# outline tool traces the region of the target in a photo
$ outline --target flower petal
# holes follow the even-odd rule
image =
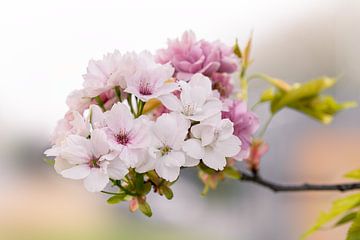
[[[170,110],[178,112],[182,111],[182,105],[180,101],[175,95],[171,94],[169,94],[161,96],[158,98],[164,106]]]
[[[180,173],[180,167],[171,167],[164,165],[166,164],[161,163],[157,163],[155,167],[155,171],[156,171],[158,175],[166,180],[171,182],[176,180],[178,177]]]
[[[108,176],[103,169],[99,168],[92,168],[89,175],[84,179],[84,185],[86,189],[90,192],[99,192],[105,188],[109,181],[109,177]]]
[[[75,179],[75,180],[82,179],[86,178],[90,173],[90,168],[89,166],[85,164],[82,164],[65,170],[61,172],[61,175],[66,178]]]
[[[125,175],[129,172],[126,164],[118,158],[113,160],[112,160],[108,166],[107,170],[108,172],[109,177],[118,180],[120,180],[125,177]]]
[[[221,152],[224,156],[228,157],[232,157],[236,155],[240,152],[241,148],[241,142],[238,137],[237,137],[233,135],[226,139],[221,141],[217,141],[215,147],[216,151]]]
[[[90,140],[92,145],[92,149],[94,156],[98,158],[108,153],[109,151],[109,144],[108,144],[106,135],[103,131],[99,129],[95,129],[92,133],[91,135],[91,139]]]
[[[184,144],[182,149],[183,149],[186,154],[192,158],[197,159],[202,159],[204,155],[204,149],[202,148],[200,140],[196,139],[188,139]]]
[[[55,159],[54,168],[57,173],[61,174],[61,172],[74,166],[64,159],[60,157],[56,157]]]
[[[218,152],[211,148],[208,148],[205,152],[205,154],[202,160],[205,165],[215,170],[223,170],[226,164],[226,160],[224,155]]]
[[[185,157],[185,164],[182,166],[187,167],[193,167],[198,165],[200,161],[201,160],[197,159],[191,157],[187,155]]]
[[[118,103],[113,106],[111,110],[105,113],[106,122],[108,126],[114,133],[118,133],[122,130],[124,130],[129,131],[132,127],[133,121],[133,117],[128,107],[123,103]]]

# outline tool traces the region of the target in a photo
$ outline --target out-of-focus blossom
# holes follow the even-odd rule
[[[230,47],[228,47],[218,41],[210,43],[204,40],[197,41],[195,35],[192,31],[188,31],[183,34],[181,39],[169,40],[167,49],[160,49],[157,53],[157,61],[164,64],[166,63],[170,63],[174,66],[176,79],[185,80],[185,81],[190,80],[191,76],[196,73],[201,73],[207,76],[211,77],[214,72],[225,73],[231,73],[236,71],[238,65],[237,60]]]
[[[148,52],[145,51],[136,56],[137,65],[136,70],[132,75],[126,76],[126,82],[127,86],[125,90],[127,92],[133,94],[140,99],[146,102],[150,99],[159,97],[160,96],[168,94],[174,91],[178,88],[177,84],[172,82],[168,82],[171,78],[175,69],[168,64],[163,65],[161,64],[155,63],[153,56]]]
[[[226,165],[226,157],[232,157],[238,154],[241,149],[241,141],[237,137],[233,135],[233,123],[228,119],[220,119],[220,116],[208,122],[201,123],[193,126],[191,129],[191,133],[193,137],[187,140],[184,145],[183,149],[186,153],[189,156],[193,159],[202,160],[205,165],[215,170],[223,170]]]
[[[51,142],[56,145],[60,145],[65,138],[70,134],[74,134],[86,137],[89,136],[90,132],[89,133],[90,126],[88,121],[84,119],[80,113],[76,111],[70,111],[66,113],[64,118],[58,121],[57,125],[51,137]]]
[[[228,98],[232,94],[234,87],[232,83],[231,82],[231,75],[230,75],[226,73],[213,73],[211,77],[212,83],[212,89],[217,90],[219,93],[221,98],[224,99]]]
[[[186,118],[195,121],[201,121],[214,115],[220,112],[222,107],[222,102],[218,98],[214,97],[212,92],[211,85],[211,81],[206,77],[201,74],[195,74],[188,83],[186,82],[180,82],[181,90],[180,96],[179,98],[172,94],[166,95],[159,98],[162,103],[170,110],[182,114]]]
[[[71,92],[68,96],[66,100],[66,102],[70,110],[75,111],[77,111],[82,114],[91,104],[92,102],[92,98],[87,96],[84,89],[80,90],[75,90]]]
[[[148,169],[143,169],[143,171],[155,170],[159,176],[169,181],[174,181],[178,178],[180,171],[180,167],[184,165],[185,161],[185,155],[182,149],[182,147],[190,126],[190,122],[180,115],[173,113],[171,114],[164,114],[159,117],[153,125],[151,129],[152,133],[152,138],[149,149],[149,161],[147,164]]]
[[[103,56],[102,60],[90,60],[87,69],[87,73],[83,75],[84,81],[83,85],[87,96],[92,97],[97,96],[113,87],[114,85],[124,86],[124,80],[120,70],[120,68],[122,65],[122,56],[118,50],[116,50],[112,53],[109,53]]]
[[[249,169],[256,172],[257,171],[258,171],[261,159],[263,156],[264,155],[268,152],[269,148],[268,144],[266,143],[262,140],[254,140],[251,145],[249,157],[245,159],[245,161],[248,165]]]
[[[242,141],[242,146],[241,150],[234,158],[237,160],[241,160],[249,157],[250,151],[250,147],[252,139],[252,135],[255,133],[259,126],[259,121],[257,116],[252,112],[247,110],[247,105],[245,101],[237,100],[230,100],[230,99],[225,102],[229,110],[222,112],[222,119],[229,119],[233,122],[234,128],[234,135],[238,137]]]

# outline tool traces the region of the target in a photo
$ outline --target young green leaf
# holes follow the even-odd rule
[[[241,50],[238,43],[238,40],[236,39],[233,49],[234,54],[239,58],[242,58],[242,55]]]
[[[352,179],[360,180],[360,169],[356,169],[358,170],[354,170],[349,172],[344,175],[344,177]]]
[[[346,240],[360,240],[360,214],[357,214],[357,215],[353,222],[348,231]]]
[[[116,204],[122,201],[124,201],[124,200],[126,196],[126,194],[117,194],[119,195],[115,195],[109,198],[107,201],[108,204]]]
[[[223,171],[225,176],[232,179],[239,180],[241,176],[240,172],[235,168],[230,166],[226,166],[228,167],[225,167]]]
[[[172,188],[167,187],[169,186],[163,185],[159,187],[161,188],[159,189],[162,194],[169,200],[173,198],[173,193],[171,189]]]
[[[275,103],[273,103],[271,107],[271,111],[274,113],[280,110],[286,106],[290,104],[292,104],[301,100],[308,99],[314,97],[316,97],[321,91],[334,85],[336,81],[335,79],[327,77],[323,77],[321,78],[312,80],[308,82],[302,84],[298,84],[294,86],[282,96],[280,100]]]
[[[55,160],[53,159],[43,158],[43,161],[49,165],[52,166],[54,166],[55,162]]]
[[[357,214],[357,212],[352,212],[347,214],[337,221],[335,225],[334,225],[335,227],[338,226],[348,223],[356,218]]]
[[[314,226],[312,227],[306,232],[302,235],[301,239],[303,240],[316,231],[325,224],[329,222],[339,215],[356,207],[360,205],[360,193],[356,193],[337,200],[333,202],[332,207],[329,212],[322,212],[318,218]]]
[[[261,95],[260,100],[260,102],[264,102],[271,101],[274,99],[275,95],[274,89],[273,88],[269,88],[269,89],[264,90]]]
[[[152,211],[150,205],[145,201],[140,203],[139,201],[139,208],[142,213],[147,216],[150,217],[152,216]]]

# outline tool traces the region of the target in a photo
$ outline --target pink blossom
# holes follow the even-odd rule
[[[87,73],[83,75],[84,81],[83,85],[85,90],[88,97],[93,97],[97,96],[115,86],[124,86],[124,80],[121,73],[120,69],[123,60],[121,55],[119,51],[115,50],[113,53],[109,53],[103,56],[102,60],[90,60],[87,69]]]
[[[160,63],[170,63],[174,66],[176,79],[185,80],[189,80],[194,73],[201,73],[209,77],[211,77],[214,72],[225,73],[231,73],[237,70],[237,60],[230,47],[227,46],[218,41],[210,43],[204,40],[197,41],[195,35],[192,31],[188,31],[183,34],[181,39],[169,40],[167,49],[160,49],[157,54],[157,61]]]
[[[89,130],[90,126],[88,122],[83,118],[79,112],[74,111],[70,111],[66,113],[64,118],[58,121],[57,125],[51,137],[51,141],[53,144],[60,145],[65,138],[69,135],[71,134],[75,134],[86,137],[90,134]]]
[[[232,76],[226,73],[220,73],[214,72],[211,77],[212,83],[212,89],[214,89],[218,91],[220,95],[221,98],[228,98],[231,94],[233,90],[233,85],[230,81]]]
[[[166,82],[171,79],[175,69],[168,64],[164,64],[164,65],[156,63],[152,55],[148,52],[144,51],[144,52],[134,56],[137,66],[134,73],[126,77],[126,82],[127,86],[125,92],[133,94],[140,99],[145,102],[153,98],[157,98],[163,95],[168,94],[178,89],[178,84],[171,82]]]
[[[252,112],[248,111],[247,107],[246,102],[238,100],[229,100],[225,102],[228,106],[228,111],[222,112],[222,118],[228,118],[233,122],[234,126],[234,135],[238,137],[242,141],[242,146],[241,150],[238,155],[233,158],[240,160],[244,159],[249,157],[250,151],[250,147],[253,133],[255,133],[259,126],[259,121],[257,116]]]

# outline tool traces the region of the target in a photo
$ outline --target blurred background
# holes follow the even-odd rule
[[[65,99],[69,92],[81,86],[88,60],[100,58],[104,53],[118,49],[122,52],[147,49],[154,51],[165,46],[167,38],[179,37],[184,30],[193,29],[198,37],[210,40],[220,39],[228,44],[233,44],[236,37],[243,46],[252,31],[254,38],[252,56],[255,61],[249,72],[263,72],[292,82],[301,82],[321,75],[338,76],[340,80],[332,92],[338,100],[360,100],[360,13],[360,2],[355,0],[249,1],[193,1],[189,0],[175,1],[92,1],[88,0],[70,1],[0,1],[0,3],[0,143],[0,240],[32,239],[175,239],[240,239],[251,240],[266,239],[283,240],[297,239],[315,220],[320,210],[328,209],[332,200],[344,194],[333,192],[281,193],[275,194],[266,189],[247,183],[226,181],[204,198],[200,196],[202,188],[194,170],[184,170],[179,181],[174,187],[175,198],[171,201],[153,195],[150,200],[155,215],[149,219],[139,213],[131,214],[126,204],[114,205],[105,204],[106,196],[86,192],[81,183],[61,178],[43,160],[43,152],[49,145],[48,138],[58,119],[62,118],[66,110]],[[343,181],[342,174],[358,167],[360,162],[360,109],[352,109],[339,114],[331,126],[324,126],[292,110],[284,110],[274,119],[265,138],[270,144],[270,150],[261,164],[261,172],[265,178],[284,183],[299,183],[305,181],[327,183]],[[347,226],[334,230],[325,229],[313,235],[310,239],[344,239]],[[250,86],[252,94],[250,104],[254,102],[259,93],[267,87],[263,83],[254,81]],[[264,120],[269,110],[264,105],[256,111]]]

